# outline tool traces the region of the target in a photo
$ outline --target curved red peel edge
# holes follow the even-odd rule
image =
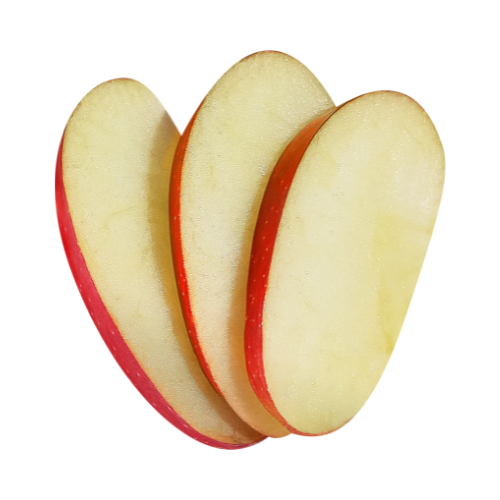
[[[199,361],[203,371],[218,394],[222,397],[224,396],[214,378],[209,365],[206,360],[202,347],[199,341],[196,325],[191,307],[189,287],[187,279],[187,275],[184,263],[181,227],[181,209],[180,205],[181,199],[182,172],[185,155],[188,145],[191,131],[200,109],[203,104],[203,101],[194,114],[179,141],[175,153],[171,172],[169,200],[170,231],[174,269],[183,316],[193,348]]]
[[[287,196],[298,167],[307,148],[316,134],[324,124],[340,107],[331,109],[307,125],[288,145],[278,161],[270,177],[260,208],[253,239],[247,289],[247,309],[245,329],[245,349],[247,369],[250,381],[256,395],[268,411],[284,426],[293,433],[306,436],[317,436],[333,432],[333,430],[322,434],[312,434],[302,432],[290,425],[280,413],[273,400],[266,381],[263,357],[263,338],[262,325],[264,304],[273,252],[282,215]]]
[[[79,291],[93,321],[106,345],[118,364],[136,388],[149,403],[168,421],[179,430],[190,437],[206,445],[216,448],[230,450],[246,448],[259,442],[244,444],[233,444],[221,442],[204,435],[189,425],[167,402],[144,371],[134,356],[121,335],[118,328],[101,299],[88,269],[77,240],[68,205],[63,182],[62,169],[62,152],[64,137],[63,133],[57,157],[55,183],[56,209],[61,237],[68,262]]]

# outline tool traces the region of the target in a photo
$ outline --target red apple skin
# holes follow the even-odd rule
[[[289,190],[300,162],[310,142],[322,126],[339,107],[328,111],[305,127],[289,144],[276,164],[268,183],[259,212],[252,247],[247,290],[247,309],[245,329],[245,350],[247,369],[251,384],[258,398],[268,411],[284,426],[293,433],[308,436],[316,436],[321,434],[312,434],[304,433],[291,426],[279,412],[269,391],[265,376],[263,357],[263,344],[262,321],[265,298],[273,252],[280,222]]]
[[[240,444],[231,444],[218,441],[203,435],[192,427],[173,409],[156,388],[143,370],[127,345],[113,319],[101,299],[87,267],[79,246],[69,211],[63,180],[62,169],[62,151],[64,139],[64,134],[57,155],[55,186],[57,216],[63,244],[70,268],[83,300],[100,334],[108,348],[121,368],[137,389],[150,404],[167,420],[178,429],[195,440],[212,447],[230,450],[245,448],[258,443]]]
[[[174,157],[171,173],[169,200],[170,232],[174,269],[179,296],[184,319],[190,339],[197,357],[204,372],[215,390],[223,397],[222,393],[215,380],[205,357],[198,338],[197,329],[191,306],[188,282],[184,262],[182,241],[180,219],[180,206],[182,183],[182,172],[186,149],[188,145],[192,128],[203,102],[202,102],[189,123],[181,137],[178,143]]]

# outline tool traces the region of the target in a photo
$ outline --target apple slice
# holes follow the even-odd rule
[[[171,165],[179,134],[171,119],[155,96],[143,85],[133,80],[121,79],[104,83],[87,94],[72,114],[64,133],[58,157],[56,173],[56,201],[61,234],[70,266],[83,299],[102,337],[119,364],[143,396],[171,423],[186,434],[207,445],[228,449],[242,448],[262,440],[263,436],[245,424],[213,389],[203,373],[194,353],[183,321],[175,283],[170,246],[168,216],[168,188]]]
[[[246,285],[253,232],[261,200],[271,171],[289,141],[308,123],[334,105],[326,91],[308,69],[288,55],[276,52],[261,52],[245,58],[230,69],[215,85],[196,112],[181,139],[174,160],[170,196],[170,213],[174,263],[185,320],[197,355],[212,384],[244,421],[265,435],[280,437],[290,433],[266,411],[252,390],[246,370],[244,344]]]
[[[359,411],[374,389],[390,357],[404,320],[428,246],[438,212],[444,180],[444,155],[440,139],[429,117],[417,103],[403,94],[388,91],[366,94],[341,106],[332,114],[321,117],[304,129],[290,144],[275,167],[264,196],[256,227],[249,273],[245,340],[248,372],[255,392],[271,414],[292,432],[305,435],[317,435],[332,432],[345,424]]]

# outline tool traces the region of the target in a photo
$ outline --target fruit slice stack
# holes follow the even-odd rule
[[[113,355],[140,392],[163,416],[188,435],[208,445],[228,449],[247,447],[269,436],[326,434],[342,426],[358,412],[376,386],[394,348],[420,272],[437,214],[444,180],[444,155],[437,132],[424,110],[407,96],[394,92],[377,92],[361,96],[337,108],[316,78],[298,61],[280,52],[261,52],[241,60],[220,79],[201,104],[180,140],[173,122],[153,94],[138,82],[124,79],[103,83],[88,94],[74,111],[63,135],[56,170],[56,200],[62,238],[72,272],[93,320]]]

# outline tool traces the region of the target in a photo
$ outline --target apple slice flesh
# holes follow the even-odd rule
[[[93,89],[81,102],[72,115],[65,130],[58,157],[56,173],[56,201],[61,234],[70,266],[83,299],[100,333],[121,367],[144,397],[168,420],[180,430],[197,440],[211,446],[228,449],[242,448],[262,440],[263,436],[245,424],[216,392],[204,375],[193,351],[183,320],[174,277],[169,235],[168,214],[169,173],[179,134],[171,119],[154,95],[137,81],[122,79],[107,82]]]
[[[359,411],[374,389],[391,355],[405,317],[427,249],[436,219],[444,181],[444,154],[438,134],[425,111],[409,97],[395,92],[377,92],[361,96],[339,107],[329,118],[327,114],[308,126],[292,141],[274,169],[262,203],[255,232],[249,275],[245,340],[248,370],[253,387],[265,407],[291,432],[308,435],[326,434],[343,426]]]
[[[171,226],[174,261],[185,320],[198,357],[209,379],[243,420],[263,434],[279,438],[290,433],[267,412],[253,392],[246,370],[244,344],[246,285],[252,238],[259,207],[271,170],[289,141],[308,123],[333,105],[326,91],[308,69],[288,55],[276,52],[261,52],[245,58],[230,69],[215,85],[196,112],[179,143],[174,162],[171,186]]]

